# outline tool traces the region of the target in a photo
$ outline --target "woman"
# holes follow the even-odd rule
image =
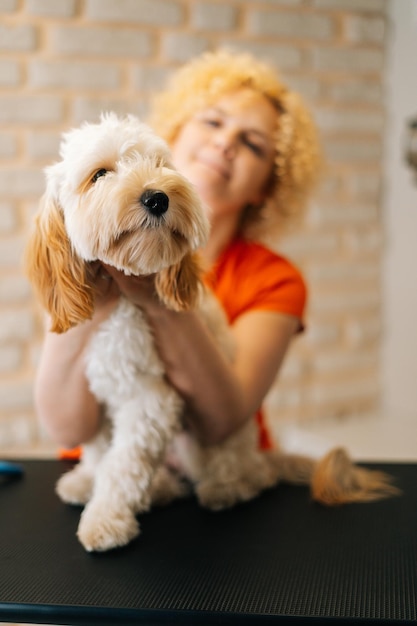
[[[210,238],[202,254],[208,268],[206,278],[226,310],[236,342],[236,357],[233,365],[226,362],[195,312],[174,312],[164,307],[155,297],[152,277],[127,277],[110,267],[97,267],[97,305],[94,319],[61,335],[47,334],[39,366],[35,394],[37,411],[44,426],[53,439],[66,446],[76,446],[96,434],[101,419],[100,408],[88,388],[84,371],[84,353],[91,333],[113,308],[121,292],[144,310],[152,327],[168,379],[186,400],[188,425],[205,445],[216,444],[256,414],[260,428],[260,446],[271,446],[260,407],[278,372],[293,337],[302,329],[306,292],[302,276],[288,261],[256,242],[256,238],[280,228],[285,221],[300,214],[318,173],[319,153],[315,129],[308,113],[298,96],[287,89],[271,69],[248,55],[219,52],[206,54],[185,66],[175,74],[168,89],[155,100],[150,124],[171,146],[174,164],[196,187],[209,212],[212,228]]]

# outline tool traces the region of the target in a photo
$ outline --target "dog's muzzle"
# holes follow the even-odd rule
[[[167,211],[169,204],[169,198],[164,192],[156,190],[147,190],[140,196],[140,202],[153,216],[159,217]]]

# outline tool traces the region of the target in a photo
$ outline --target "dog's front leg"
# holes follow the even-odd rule
[[[135,514],[148,509],[150,504],[150,485],[156,469],[164,454],[168,442],[178,430],[182,405],[176,393],[164,383],[164,393],[150,394],[148,388],[146,400],[142,396],[131,400],[118,409],[115,414],[113,440],[111,446],[102,460],[96,472],[93,496],[82,513],[77,535],[87,551],[103,551],[125,545],[139,534],[139,527]]]
[[[110,424],[106,418],[98,434],[87,444],[83,445],[82,457],[80,462],[72,469],[62,475],[57,482],[56,491],[61,500],[69,504],[80,505],[85,505],[91,498],[93,491],[95,472],[99,464],[101,459],[108,449],[110,441]]]

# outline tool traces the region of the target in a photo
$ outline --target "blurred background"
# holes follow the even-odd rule
[[[306,332],[297,339],[280,377],[268,398],[269,418],[274,431],[288,447],[303,448],[319,453],[331,443],[346,444],[356,458],[417,459],[417,172],[406,162],[407,149],[413,145],[411,123],[417,116],[417,0],[0,0],[0,454],[5,455],[53,455],[55,449],[38,427],[32,403],[33,382],[42,336],[42,320],[22,269],[22,255],[34,212],[44,189],[43,167],[57,159],[60,132],[85,120],[96,121],[102,110],[145,115],[150,93],[161,86],[172,69],[202,51],[224,47],[247,50],[276,65],[292,88],[300,92],[311,106],[321,131],[327,162],[326,176],[301,230],[274,245],[302,268],[308,281],[310,293]]]

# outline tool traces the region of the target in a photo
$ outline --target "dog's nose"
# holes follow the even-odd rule
[[[167,211],[169,204],[169,198],[164,192],[156,190],[146,190],[139,199],[141,203],[152,215],[159,216],[163,214]]]

